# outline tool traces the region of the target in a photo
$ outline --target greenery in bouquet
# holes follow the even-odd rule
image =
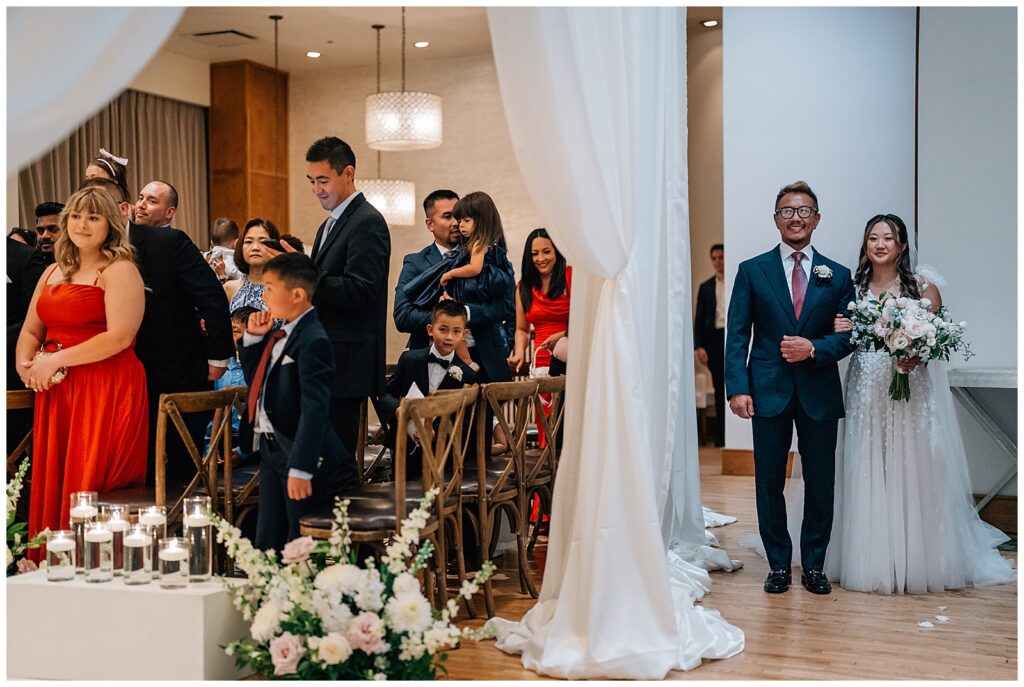
[[[8,576],[15,574],[19,571],[20,561],[24,560],[25,553],[30,549],[39,547],[45,540],[45,531],[31,538],[27,537],[27,522],[16,522],[16,508],[24,483],[24,479],[31,461],[27,459],[22,461],[14,477],[7,485],[6,495],[7,499],[7,541],[6,570]]]
[[[422,593],[417,576],[433,553],[433,542],[420,540],[420,531],[427,525],[428,509],[439,490],[433,489],[424,496],[417,509],[410,513],[378,562],[369,556],[359,568],[350,538],[347,511],[348,501],[336,500],[331,536],[323,542],[305,536],[289,542],[283,550],[280,564],[274,551],[259,551],[236,529],[211,512],[218,539],[248,578],[244,583],[232,578],[221,578],[245,620],[251,622],[250,637],[236,640],[225,648],[239,667],[247,667],[261,676],[308,680],[369,679],[423,680],[436,678],[448,656],[442,650],[455,646],[461,638],[482,639],[483,631],[460,630],[452,622],[458,611],[458,598],[450,599],[444,609],[434,609]],[[491,575],[495,567],[487,561],[473,579],[464,582],[458,597],[469,599]]]
[[[965,338],[966,322],[953,322],[945,306],[940,306],[934,313],[930,311],[931,303],[927,298],[917,299],[895,296],[884,291],[877,300],[871,297],[849,303],[848,307],[854,326],[850,341],[868,351],[885,351],[898,361],[918,358],[924,363],[934,360],[948,360],[953,352],[960,351],[966,360],[973,356],[968,342]],[[894,400],[910,400],[909,375],[896,368],[890,384],[890,397]]]

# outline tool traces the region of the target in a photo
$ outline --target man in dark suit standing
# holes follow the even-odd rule
[[[235,351],[226,296],[220,284],[199,250],[184,232],[173,228],[142,225],[129,222],[129,204],[118,184],[96,176],[83,182],[82,187],[97,186],[106,190],[117,202],[129,231],[129,239],[136,251],[140,270],[147,288],[145,314],[136,338],[135,352],[146,370],[150,423],[150,451],[149,482],[152,476],[159,394],[211,390],[213,381],[223,375]],[[172,479],[191,476],[194,472],[193,463],[173,432],[168,432],[168,476]],[[185,419],[193,438],[200,447],[208,418],[191,413]]]
[[[783,493],[788,455],[795,423],[805,484],[804,511],[800,538],[803,587],[814,594],[828,594],[832,589],[822,570],[832,528],[838,420],[845,414],[838,362],[853,351],[849,333],[835,333],[833,322],[837,312],[845,316],[855,295],[849,269],[829,259],[811,246],[811,236],[820,219],[817,197],[805,181],[784,186],[777,195],[774,217],[782,242],[770,251],[740,263],[729,306],[725,373],[731,411],[742,419],[752,419],[756,498],[760,534],[771,569],[763,587],[768,594],[786,592],[791,582],[792,548]]]
[[[318,228],[310,255],[320,272],[313,303],[334,350],[335,372],[331,392],[331,421],[338,436],[353,455],[357,447],[360,406],[369,396],[378,397],[384,392],[386,353],[387,290],[391,244],[389,230],[384,218],[355,187],[355,157],[350,146],[337,137],[325,137],[313,143],[306,154],[307,174],[313,193],[330,216]]]
[[[725,446],[725,426],[724,403],[725,399],[724,372],[725,313],[724,308],[724,247],[721,243],[711,246],[710,255],[715,275],[700,285],[696,307],[693,338],[696,358],[711,371],[714,388],[716,417],[715,438],[715,446],[720,447]]]
[[[7,340],[7,390],[25,390],[15,364],[16,359],[15,352],[17,340],[35,288],[46,266],[43,256],[37,249],[8,238],[6,244],[6,256]],[[33,420],[33,411],[29,409],[7,410],[7,451],[9,455],[31,428]]]

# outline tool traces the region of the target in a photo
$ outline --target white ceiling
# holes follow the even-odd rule
[[[400,69],[401,34],[401,7],[189,7],[163,48],[171,52],[209,62],[218,62],[245,59],[272,66],[274,62],[274,22],[267,17],[276,14],[283,16],[279,23],[279,63],[282,70],[291,73],[376,64],[376,33],[371,27],[374,23],[387,26],[381,33],[381,52],[384,74],[393,74]],[[485,9],[478,7],[411,7],[406,9],[407,62],[484,53],[491,49]],[[256,37],[237,45],[218,47],[193,38],[192,33],[233,30]],[[423,39],[432,44],[424,49],[414,48],[412,44]],[[316,59],[306,58],[306,51],[320,51],[321,57]]]

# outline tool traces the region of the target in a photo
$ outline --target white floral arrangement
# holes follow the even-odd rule
[[[818,265],[813,268],[813,272],[818,279],[825,280],[831,280],[833,275],[833,271],[826,265]]]
[[[449,376],[450,376],[457,381],[461,382],[463,378],[463,373],[462,369],[458,365],[453,362],[448,368],[447,372]]]
[[[430,540],[420,541],[420,532],[427,524],[429,506],[439,491],[433,488],[401,524],[398,535],[389,542],[379,565],[371,556],[358,568],[348,529],[347,500],[336,499],[331,535],[325,542],[303,536],[286,544],[280,565],[274,551],[257,551],[241,532],[211,512],[218,539],[248,578],[244,584],[226,576],[221,578],[245,620],[251,622],[250,637],[233,641],[225,649],[239,667],[248,667],[260,676],[309,680],[386,679],[416,680],[435,679],[447,656],[442,650],[456,646],[461,638],[479,639],[487,636],[483,630],[458,629],[452,622],[458,612],[458,598],[451,598],[444,609],[434,609],[422,593],[417,575],[434,551]],[[489,561],[460,589],[459,598],[470,599],[495,570]]]
[[[928,298],[916,299],[895,296],[884,291],[877,299],[869,295],[862,300],[848,303],[848,307],[854,326],[850,341],[870,351],[886,351],[898,361],[918,358],[925,363],[931,360],[948,360],[954,351],[961,351],[966,361],[973,356],[968,341],[964,338],[967,322],[953,322],[945,306],[940,306],[933,314],[930,310],[931,302]],[[890,397],[894,400],[910,400],[909,376],[896,368],[890,384]]]
[[[7,484],[6,495],[7,550],[6,555],[6,569],[8,577],[18,572],[26,572],[36,568],[35,563],[24,558],[26,552],[30,549],[37,548],[45,542],[46,530],[39,533],[31,539],[27,538],[27,523],[15,521],[17,504],[23,487],[24,479],[31,461],[27,459],[22,461],[13,479]]]

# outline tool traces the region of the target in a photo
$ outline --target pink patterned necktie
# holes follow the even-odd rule
[[[797,251],[792,254],[794,262],[794,267],[792,277],[792,295],[795,315],[798,320],[800,317],[805,297],[807,285],[807,277],[801,263],[805,256],[802,252]]]

